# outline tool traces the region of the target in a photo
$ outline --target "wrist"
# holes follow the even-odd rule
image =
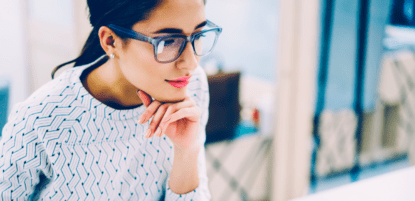
[[[192,145],[188,147],[185,147],[185,148],[179,145],[174,144],[174,152],[176,156],[178,155],[189,156],[193,156],[191,155],[197,156],[201,148],[201,145],[196,142]]]
[[[200,145],[196,146],[196,145],[190,149],[183,149],[178,146],[175,146],[174,153],[174,159],[169,182],[169,187],[171,191],[177,194],[185,194],[196,189],[199,185],[198,164],[198,154],[200,150],[201,146]]]

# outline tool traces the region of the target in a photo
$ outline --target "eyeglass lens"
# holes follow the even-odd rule
[[[179,55],[182,48],[185,44],[185,38],[177,38],[173,37],[171,38],[167,38],[159,42],[156,52],[157,60],[164,62],[170,61],[175,59]],[[207,31],[209,32],[200,33],[194,36],[194,40],[193,45],[196,55],[200,56],[204,56],[209,53],[212,49],[215,43],[217,35],[214,31]]]
[[[175,58],[178,54],[184,41],[186,41],[182,38],[167,38],[159,42],[157,49],[157,59],[160,61],[169,61]]]
[[[193,44],[196,55],[200,56],[204,56],[209,53],[212,49],[216,41],[217,36],[216,32],[212,31],[208,32],[207,32],[199,34],[195,36],[194,44]]]

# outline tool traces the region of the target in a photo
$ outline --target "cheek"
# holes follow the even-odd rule
[[[131,57],[124,65],[120,67],[124,75],[130,83],[137,87],[137,88],[141,88],[145,87],[150,84],[154,83],[159,82],[162,77],[158,63],[151,57],[143,55],[136,55],[138,56]]]
[[[181,100],[186,96],[186,92],[185,88],[179,89],[174,88],[167,83],[164,79],[172,78],[168,76],[175,73],[172,73],[174,67],[174,62],[167,64],[163,64],[159,63],[154,59],[154,55],[153,50],[149,51],[148,49],[136,48],[125,51],[119,62],[121,71],[128,82],[137,88],[144,91],[154,98],[161,101],[176,101]],[[199,58],[197,57],[197,58],[199,62]]]
[[[122,72],[129,82],[139,88],[139,81],[148,82],[147,78],[152,77],[157,73],[151,66],[153,66],[157,63],[154,59],[152,49],[144,45],[143,46],[139,46],[135,44],[130,44],[128,48],[124,50],[122,54],[124,54],[120,58],[119,65],[120,63],[120,68]]]
[[[151,94],[155,94],[155,90],[164,88],[167,70],[170,66],[161,64],[155,61],[153,52],[146,49],[141,48],[134,49],[132,48],[124,52],[123,56],[120,62],[120,68],[124,76],[129,83],[151,95]]]

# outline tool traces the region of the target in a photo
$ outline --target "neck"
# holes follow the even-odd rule
[[[88,71],[82,80],[81,80],[86,90],[95,98],[101,102],[115,109],[127,109],[134,108],[138,106],[143,103],[137,94],[137,88],[129,83],[123,75],[117,63],[112,59],[111,59],[89,72]]]

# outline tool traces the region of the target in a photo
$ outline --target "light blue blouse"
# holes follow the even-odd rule
[[[105,105],[96,99],[85,89],[80,80],[83,71],[98,61],[90,64],[66,70],[56,78],[44,85],[23,102],[19,103],[14,106],[2,133],[3,134],[0,144],[0,200],[183,200],[210,200],[205,160],[205,150],[201,149],[198,159],[200,184],[196,189],[186,194],[179,195],[172,192],[168,186],[168,180],[172,168],[174,152],[171,140],[167,137],[153,137],[148,139],[144,138],[144,134],[150,124],[137,124],[138,119],[145,110],[145,106],[124,110],[117,110]],[[188,92],[202,111],[200,130],[198,138],[198,142],[203,145],[206,137],[205,128],[208,117],[209,94],[206,74],[199,66],[191,77]]]

